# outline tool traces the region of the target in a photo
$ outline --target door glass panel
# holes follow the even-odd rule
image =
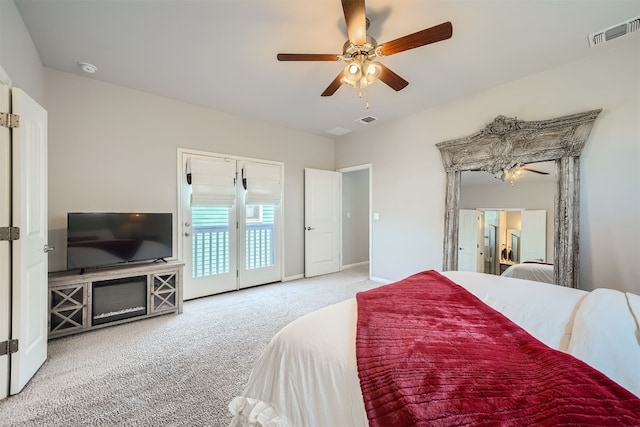
[[[229,273],[229,251],[230,247],[229,236],[229,208],[222,206],[205,206],[203,207],[192,207],[191,211],[192,215],[192,277],[194,278]]]
[[[274,265],[275,243],[274,234],[275,206],[271,205],[246,205],[246,266],[247,270],[269,267]]]

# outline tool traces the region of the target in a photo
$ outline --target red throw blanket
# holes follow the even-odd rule
[[[358,312],[356,346],[357,363],[363,397],[370,426],[392,427],[407,426],[557,426],[640,426],[640,399],[598,371],[570,355],[550,348],[530,335],[503,315],[485,304],[466,290],[435,271],[429,271],[415,275],[396,283],[357,294]]]

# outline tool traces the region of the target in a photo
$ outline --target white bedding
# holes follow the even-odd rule
[[[247,426],[367,426],[368,422],[360,389],[356,363],[355,342],[357,308],[354,298],[306,315],[289,324],[274,337],[255,366],[243,395],[236,397],[228,406],[234,417],[232,427]],[[616,291],[592,293],[543,283],[470,272],[445,272],[446,276],[467,289],[487,304],[501,312],[550,347],[573,353],[640,396],[640,364],[637,357],[640,353],[640,333],[637,320],[633,316],[624,293]],[[626,325],[617,337],[617,344],[608,351],[590,352],[590,343],[606,344],[603,337],[613,326],[605,320],[610,309],[620,312],[619,320]],[[579,310],[584,301],[595,308],[602,298],[605,305],[598,309]],[[631,356],[623,368],[619,368],[620,355]],[[585,321],[573,323],[575,316],[585,317]],[[611,293],[618,293],[623,298],[611,297]],[[592,328],[600,324],[603,328]]]
[[[502,276],[548,283],[555,284],[553,265],[533,263],[522,263],[520,264],[515,264],[506,269],[502,274]]]

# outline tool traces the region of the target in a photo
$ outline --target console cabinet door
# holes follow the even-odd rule
[[[50,338],[75,332],[79,332],[87,327],[87,308],[88,283],[79,283],[66,286],[57,287],[49,289],[49,336]]]
[[[151,275],[151,286],[152,286],[150,294],[151,300],[151,312],[156,313],[166,311],[175,311],[178,307],[179,300],[178,285],[178,271],[173,272],[161,273]]]

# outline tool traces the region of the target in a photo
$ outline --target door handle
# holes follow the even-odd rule
[[[185,237],[189,237],[190,235],[190,233],[186,232],[184,234]]]
[[[50,246],[47,244],[45,244],[43,249],[44,253],[47,253],[52,251],[56,249],[55,248],[54,246]]]
[[[316,229],[312,227],[307,226],[309,227],[306,227],[306,230],[309,231]]]

